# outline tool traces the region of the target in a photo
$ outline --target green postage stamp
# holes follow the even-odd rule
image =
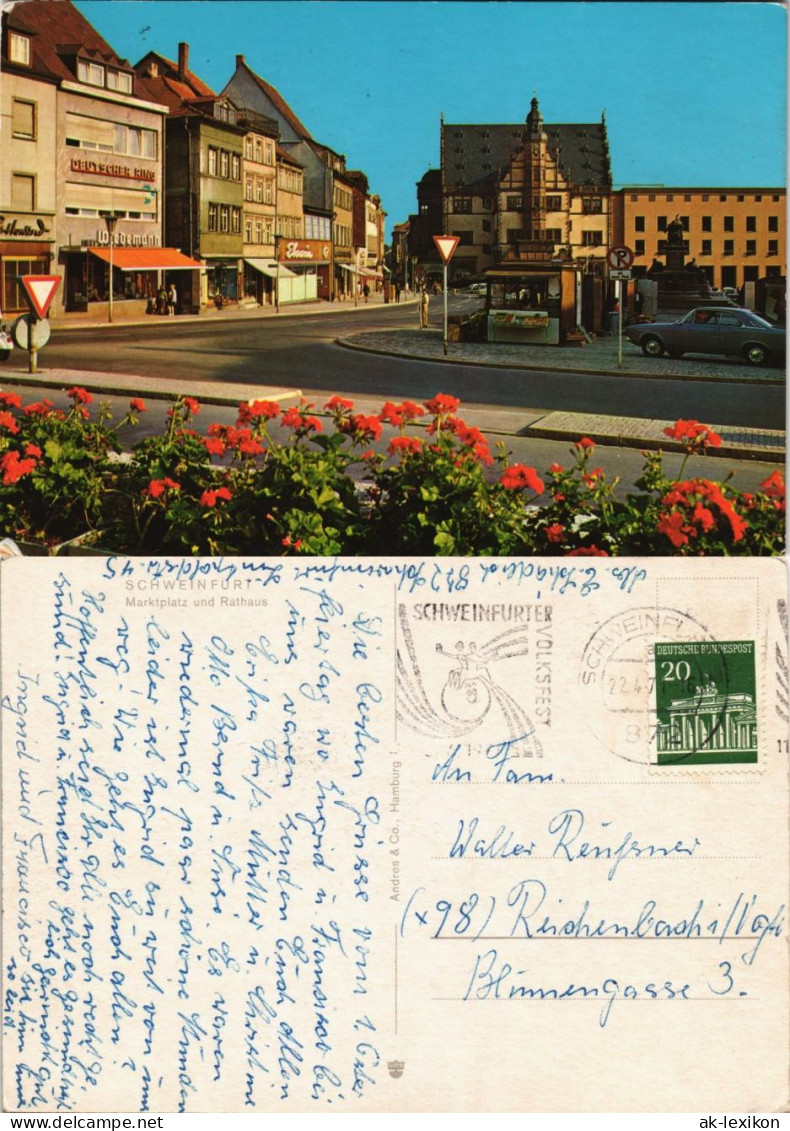
[[[699,641],[695,642],[655,643],[654,664],[657,720],[656,735],[656,761],[658,765],[691,765],[741,763],[756,763],[758,759],[755,675],[755,650],[753,641]]]

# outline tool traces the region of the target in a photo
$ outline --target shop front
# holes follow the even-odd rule
[[[171,284],[176,287],[176,313],[193,313],[199,309],[200,272],[206,269],[204,265],[171,248],[119,248],[91,247],[85,263],[81,265],[85,272],[84,286],[88,294],[89,308],[100,314],[109,307],[110,287],[110,273],[112,269],[112,294],[115,311],[120,314],[132,315],[158,312],[157,295],[161,288],[169,289]]]
[[[45,275],[50,274],[54,240],[54,221],[51,214],[5,213],[0,216],[0,311],[4,316],[28,311],[23,289],[17,278],[23,275]]]
[[[240,293],[240,280],[239,259],[223,258],[205,255],[206,278],[206,298],[208,302],[220,306],[238,302]],[[243,286],[243,273],[241,273],[242,284]]]
[[[486,299],[487,341],[492,342],[557,345],[564,341],[568,331],[574,330],[578,321],[576,294],[576,270],[571,265],[549,264],[533,265],[513,262],[486,272],[487,295]]]
[[[332,246],[328,241],[310,240],[281,240],[280,245],[280,261],[284,263],[292,274],[293,278],[280,280],[280,303],[291,303],[321,300],[329,301],[332,291]]]
[[[280,296],[279,301],[283,301],[282,297],[283,285],[286,280],[296,278],[293,271],[271,259],[253,258],[245,258],[244,263],[244,290],[245,296],[254,298],[261,305],[270,305],[278,301],[278,295],[277,290],[279,281]]]

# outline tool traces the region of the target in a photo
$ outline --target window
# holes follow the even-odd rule
[[[473,244],[473,233],[470,231],[456,231],[451,234],[458,237],[460,246],[469,245]],[[374,245],[373,248],[369,248],[369,250],[375,250],[375,237],[371,237]],[[369,244],[371,241],[369,238]]]
[[[490,233],[492,229],[491,220],[483,220],[481,224],[482,231],[485,232]]]
[[[709,194],[702,194],[701,198],[702,202],[709,202]]]
[[[218,205],[215,203],[209,203],[208,208],[208,229],[210,232],[218,230]]]
[[[726,202],[728,198],[726,194],[721,194],[719,197],[719,201],[722,202]]]
[[[634,230],[638,232],[645,232],[645,216],[636,216],[634,219]]]
[[[723,216],[723,230],[727,232],[734,232],[734,216]]]
[[[12,108],[12,133],[15,138],[34,140],[36,136],[36,104],[34,103],[14,98]]]
[[[255,160],[259,163],[263,163],[263,142],[259,139],[255,139]]]
[[[774,256],[778,255],[778,240],[768,240],[768,250],[767,254],[770,256]]]
[[[273,244],[273,237],[272,224],[271,220],[268,219],[264,221],[264,232],[263,239],[266,244]]]
[[[231,214],[231,229],[233,233],[239,233],[241,230],[241,208],[237,206],[233,206]]]
[[[558,228],[552,228],[550,229],[546,229],[544,234],[545,240],[554,244],[559,244],[562,240],[562,231]]]
[[[755,266],[744,266],[744,282],[754,282],[758,281],[759,275],[759,267]]]
[[[132,93],[133,86],[132,75],[126,72],[122,72],[110,70],[107,73],[107,87],[109,89],[125,93]]]
[[[670,202],[674,201],[674,194],[670,193],[666,195],[666,199],[669,203]]]
[[[208,147],[208,172],[209,176],[217,176],[217,155],[218,151],[212,147]]]
[[[602,232],[597,230],[582,230],[582,246],[599,246],[603,244]]]
[[[756,240],[746,240],[746,255],[756,255]]]
[[[114,152],[134,156],[140,156],[155,159],[157,151],[157,138],[156,131],[117,124],[114,127]],[[104,148],[100,144],[97,148]],[[84,140],[81,144],[85,146]]]
[[[453,213],[472,213],[472,199],[469,197],[455,197],[453,200]]]
[[[492,206],[492,199],[489,197],[481,197],[481,206],[483,210],[490,210]]]
[[[523,199],[521,195],[508,195],[506,199],[506,209],[509,211],[520,211],[523,206]]]
[[[762,195],[757,193],[754,197],[755,202],[761,202],[762,200]]]
[[[26,174],[19,174],[13,173],[11,180],[11,208],[20,211],[34,211],[36,206],[35,201],[35,176]]]
[[[649,194],[648,197],[648,201],[651,202],[655,202],[656,199],[655,194]]]
[[[521,229],[508,229],[506,237],[508,243],[512,244],[516,243],[519,239],[523,238]]]
[[[263,182],[261,178],[255,178],[255,198],[256,202],[261,203],[263,202]]]
[[[738,195],[737,198],[738,202],[744,202],[746,196],[742,195]]]
[[[547,211],[558,211],[562,210],[562,197],[558,195],[551,195],[546,197],[546,207]]]
[[[250,136],[245,139],[245,157],[249,160],[253,160],[254,149],[254,145],[253,140]]]
[[[725,240],[724,245],[723,254],[726,256],[730,256],[734,254],[734,240]]]
[[[643,256],[645,253],[645,241],[641,239],[635,241],[635,256]]]
[[[244,238],[244,242],[248,244],[252,243],[252,221],[245,218]]]
[[[267,177],[264,182],[264,202],[268,204],[272,204],[274,191],[272,177]]]
[[[772,201],[775,202],[779,202],[781,196],[777,195],[773,195],[772,197]]]
[[[245,181],[245,200],[249,201],[253,201],[253,180],[251,177],[247,177]]]
[[[692,198],[690,194],[686,194],[688,195],[684,195],[684,202],[690,202]]]
[[[241,158],[239,154],[234,153],[231,158],[232,174],[232,178],[235,180],[240,180],[241,174]]]
[[[269,165],[274,165],[274,144],[270,141],[266,141],[265,146],[265,163]]]
[[[635,194],[631,194],[630,197],[630,201],[633,202],[637,202],[639,197]]]
[[[263,226],[261,221],[256,221],[255,228],[255,243],[260,245],[263,241]]]
[[[779,217],[773,215],[768,217],[768,231],[773,232],[779,232]]]
[[[14,32],[9,32],[8,39],[8,51],[10,61],[15,63],[30,66],[30,39],[26,36],[18,34]]]
[[[781,278],[781,269],[778,265],[770,266],[770,265],[765,268],[767,278]]]
[[[598,214],[603,211],[602,198],[600,197],[584,197],[582,201],[582,211],[586,214]]]
[[[757,232],[757,220],[756,216],[746,216],[746,232]]]
[[[712,231],[712,216],[702,216],[701,221],[701,227],[702,231],[708,232]]]
[[[689,216],[680,216],[679,218],[684,231],[689,231]]]
[[[701,255],[708,256],[712,255],[712,241],[708,239],[701,241]]]
[[[230,220],[230,206],[226,204],[220,204],[219,209],[220,226],[219,230],[224,233],[229,232]]]
[[[667,225],[667,216],[659,216],[657,219],[657,227],[658,231],[666,231]]]
[[[105,69],[101,65],[83,60],[78,60],[78,68],[77,72],[79,81],[86,84],[103,87],[105,84]]]
[[[230,156],[227,150],[220,150],[220,176],[224,178],[228,178],[230,169]]]

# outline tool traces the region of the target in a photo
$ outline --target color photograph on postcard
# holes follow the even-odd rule
[[[9,553],[586,556],[776,555],[784,549],[786,261],[785,9],[775,3],[399,3],[76,0],[20,0],[3,8],[3,166],[0,180],[0,530]]]

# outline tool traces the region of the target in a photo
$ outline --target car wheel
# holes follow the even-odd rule
[[[767,364],[770,355],[768,350],[764,347],[756,343],[745,346],[743,352],[743,356],[747,363],[756,366]]]
[[[663,355],[665,351],[665,347],[659,338],[651,335],[643,338],[640,343],[643,354],[649,357],[659,357]]]
[[[667,350],[668,354],[670,358],[675,359],[681,359],[684,355],[683,351],[675,350]]]
[[[6,361],[9,357],[11,352],[10,349],[2,349],[0,352],[0,362]]]

